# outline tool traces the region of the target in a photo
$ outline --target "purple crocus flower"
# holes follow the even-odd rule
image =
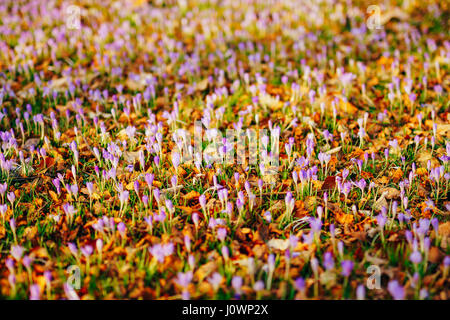
[[[12,207],[16,198],[15,194],[13,193],[15,192],[11,192],[7,194],[7,197],[9,201],[11,204]]]
[[[18,261],[21,259],[21,258],[24,252],[24,248],[19,245],[15,245],[11,246],[11,254],[17,262]]]
[[[25,255],[22,260],[22,264],[26,267],[25,268],[29,269],[31,266],[31,264],[33,260],[30,256],[26,255]]]
[[[323,260],[323,264],[326,270],[329,270],[333,268],[334,266],[334,261],[333,256],[331,252],[327,251],[324,255]]]
[[[387,219],[383,214],[379,214],[376,218],[377,222],[381,229],[383,229],[387,221]]]
[[[0,213],[4,219],[6,213],[8,209],[8,205],[6,204],[2,204],[4,205],[0,205]]]
[[[122,222],[121,222],[117,225],[117,229],[119,233],[122,238],[125,237],[126,227],[126,225]]]
[[[259,281],[256,281],[253,287],[253,289],[257,292],[258,292],[262,291],[265,287],[265,285],[263,281],[261,280],[257,280]]]
[[[83,254],[87,259],[93,252],[93,247],[91,245],[87,245],[81,248],[82,255]]]
[[[38,284],[34,284],[30,286],[30,300],[40,300],[40,288]]]
[[[270,211],[266,211],[264,214],[264,219],[269,223],[271,222],[272,218]]]
[[[80,299],[78,295],[74,289],[69,283],[65,282],[63,286],[65,294],[67,298],[67,299],[72,300],[78,300]]]
[[[78,251],[77,246],[73,243],[68,243],[68,247],[71,253],[76,257],[78,255]]]
[[[213,288],[214,291],[216,291],[218,290],[221,283],[223,279],[223,278],[218,272],[214,272],[210,278],[208,278],[208,282],[210,283]]]
[[[350,275],[353,269],[354,264],[353,261],[349,260],[345,260],[341,262],[342,271],[341,274],[342,275],[345,277],[351,276]]]
[[[92,182],[87,182],[86,185],[86,187],[88,191],[89,195],[92,195],[94,190],[94,186]]]
[[[179,272],[176,279],[174,281],[180,286],[184,289],[187,289],[192,280],[193,276],[193,275],[192,271],[189,271],[185,273]]]
[[[199,198],[199,202],[203,210],[207,210],[205,209],[206,207],[206,199],[205,195],[200,195]]]
[[[217,236],[220,241],[224,241],[226,237],[227,233],[227,230],[224,228],[218,228],[217,232]]]
[[[394,300],[403,300],[405,297],[405,291],[403,287],[399,284],[397,280],[391,280],[388,284],[388,290],[390,294],[391,294]]]
[[[9,222],[11,228],[14,233],[16,229],[16,223],[14,218],[11,218]]]
[[[422,256],[420,252],[419,251],[415,251],[412,253],[411,254],[409,258],[411,262],[415,264],[419,264],[422,260]]]
[[[234,276],[232,279],[232,286],[235,291],[237,295],[240,295],[242,292],[241,288],[243,283],[243,279],[239,276]]]
[[[322,226],[322,222],[320,218],[312,218],[312,217],[309,219],[311,230],[315,235],[320,233]]]
[[[446,268],[450,267],[450,256],[446,256],[443,260],[444,267]]]
[[[176,152],[173,152],[172,155],[172,163],[174,167],[175,170],[177,170],[177,169],[180,164],[180,154]]]
[[[300,277],[296,279],[294,283],[295,288],[299,291],[303,291],[305,288],[305,280],[301,277]]]
[[[227,246],[223,246],[221,249],[221,252],[225,260],[227,260],[229,257],[229,250]]]
[[[358,286],[356,290],[356,294],[357,300],[364,300],[365,298],[365,286],[361,284],[361,285]]]

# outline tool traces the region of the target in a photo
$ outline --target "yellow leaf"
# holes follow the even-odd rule
[[[186,200],[190,200],[192,199],[200,196],[199,192],[198,192],[194,190],[192,190],[192,191],[182,197]]]
[[[58,196],[54,191],[50,190],[49,193],[53,201],[57,202],[58,200]]]

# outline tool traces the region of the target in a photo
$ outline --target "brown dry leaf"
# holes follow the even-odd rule
[[[353,114],[354,114],[359,110],[356,107],[349,102],[348,101],[344,102],[341,98],[341,103],[338,104],[340,110],[346,113]]]
[[[29,151],[31,146],[32,146],[36,147],[39,144],[40,140],[39,138],[31,138],[24,142],[24,148]]]
[[[383,207],[388,208],[388,204],[383,194],[373,205],[373,209],[377,211],[381,211]]]
[[[388,263],[388,260],[380,258],[373,256],[372,257],[368,251],[367,250],[364,254],[364,259],[369,262],[376,265],[380,265]]]
[[[403,176],[403,171],[399,168],[398,167],[395,171],[391,172],[393,182],[395,182],[395,183],[399,181]]]
[[[126,185],[126,189],[129,191],[135,190],[134,189],[134,181],[131,182]]]
[[[183,195],[183,198],[188,201],[189,200],[196,198],[200,196],[200,193],[194,190],[191,191],[185,195]]]
[[[162,182],[154,180],[152,184],[152,186],[157,186],[155,187],[160,188],[162,186]]]
[[[267,242],[267,246],[272,249],[282,250],[286,250],[289,246],[289,240],[287,239],[272,239]]]
[[[189,207],[183,206],[176,206],[174,207],[182,210],[189,214],[191,214],[193,211],[193,209]]]
[[[196,88],[196,90],[200,91],[204,91],[207,88],[208,84],[208,79],[206,78],[197,83]]]
[[[207,277],[211,274],[217,269],[217,265],[215,261],[211,261],[203,265],[196,271],[194,275],[198,280],[198,282],[201,282]]]
[[[336,177],[334,176],[328,176],[324,181],[321,188],[322,191],[331,190],[335,188],[336,184]]]
[[[281,200],[275,200],[273,204],[269,209],[270,212],[275,212],[279,211],[283,209],[283,201]]]
[[[369,172],[363,171],[361,173],[361,177],[365,179],[371,179],[373,178],[373,174]]]
[[[428,161],[431,161],[432,167],[433,167],[439,164],[439,163],[432,155],[428,150],[426,150],[418,153],[417,158],[417,160],[421,167],[425,167],[426,169]]]
[[[361,241],[366,241],[367,233],[364,231],[356,231],[352,233],[351,232],[351,236],[352,236],[356,239],[360,240]]]
[[[336,215],[336,220],[340,223],[345,225],[346,224],[352,224],[354,219],[354,216],[351,214],[346,214],[342,212],[337,212]]]
[[[359,148],[355,148],[355,150],[348,155],[348,159],[352,159],[353,158],[357,159],[364,160],[364,151]]]
[[[38,231],[36,226],[31,226],[33,227],[27,227],[24,232],[24,236],[29,240],[31,240],[36,236],[37,232]]]
[[[442,260],[443,255],[440,250],[436,247],[431,247],[429,251],[428,257],[428,261],[432,263],[440,263],[441,258]]]
[[[336,156],[332,156],[328,164],[328,169],[329,167],[330,172],[332,172],[336,171],[336,165],[338,164],[338,160]]]
[[[447,221],[447,222],[440,224],[438,228],[439,235],[446,237],[450,236],[450,221]]]
[[[381,193],[385,195],[384,196],[385,198],[390,200],[392,199],[396,199],[400,197],[400,191],[395,188],[389,187],[384,187],[386,188],[381,188]]]
[[[315,196],[309,196],[305,199],[304,203],[305,205],[305,209],[308,210],[312,210],[317,201]]]
[[[49,193],[53,201],[57,202],[59,200],[58,197],[58,196],[54,191],[50,190],[49,189]]]
[[[426,175],[428,173],[426,168],[418,168],[416,171],[416,173],[420,176]]]
[[[137,151],[132,152],[130,151],[125,151],[123,154],[124,160],[128,163],[134,163],[138,161],[139,161],[139,152]],[[126,130],[125,133],[125,140],[127,136],[126,135]]]
[[[314,180],[313,179],[312,184],[315,188],[320,189],[322,188],[323,182],[318,180]]]
[[[436,131],[438,135],[444,135],[448,132],[450,132],[450,124],[437,124],[437,126]]]
[[[386,176],[384,176],[379,179],[377,179],[377,183],[382,184],[388,184],[390,181],[388,177]]]

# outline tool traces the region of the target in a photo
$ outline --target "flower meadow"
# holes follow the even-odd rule
[[[0,299],[318,299],[419,299],[446,300],[450,298],[450,169],[450,68],[449,3],[444,1],[379,1],[373,14],[368,13],[369,1],[295,0],[66,1],[25,0],[0,2]]]

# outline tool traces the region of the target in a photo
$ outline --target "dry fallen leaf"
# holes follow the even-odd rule
[[[267,242],[267,246],[272,249],[281,250],[286,250],[289,246],[289,241],[288,239],[282,240],[284,239],[272,239]]]

